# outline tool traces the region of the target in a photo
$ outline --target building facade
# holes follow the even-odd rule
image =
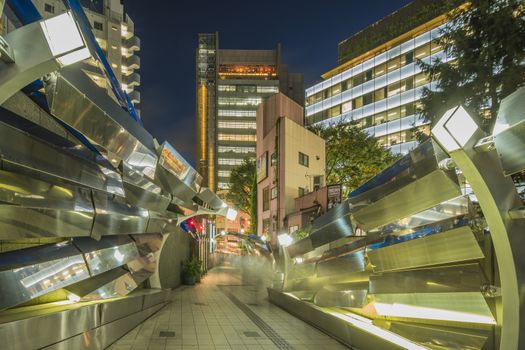
[[[325,142],[322,138],[304,128],[303,107],[280,92],[264,100],[257,110],[256,132],[257,136],[257,202],[258,234],[268,236],[272,244],[277,243],[277,235],[288,230],[287,215],[295,210],[295,198],[303,196],[324,185],[325,171]]]
[[[303,78],[301,74],[289,74],[287,66],[280,63],[280,47],[274,50],[241,50],[219,49],[218,33],[199,34],[199,42],[196,54],[196,102],[197,160],[199,173],[203,175],[205,185],[214,190],[227,191],[231,169],[240,164],[248,157],[255,158],[256,130],[256,110],[263,99],[279,92],[289,95],[301,105],[304,101]]]
[[[121,84],[123,90],[127,92],[137,111],[140,115],[141,94],[137,89],[140,85],[140,75],[137,71],[140,67],[140,57],[136,54],[140,49],[140,40],[134,33],[134,24],[132,20],[125,12],[123,1],[117,0],[80,0],[98,43],[103,51],[116,77]],[[109,83],[108,84],[104,74],[94,59],[90,58],[84,62],[83,71],[101,88],[107,90],[109,95],[114,96]],[[43,18],[50,18],[66,11],[62,0],[33,0],[34,4]]]
[[[419,60],[429,63],[437,59],[446,60],[445,54],[436,41],[440,34],[440,30],[447,20],[445,14],[450,5],[442,1],[416,0],[339,44],[339,66],[322,75],[323,81],[306,89],[305,116],[307,125],[318,124],[327,125],[341,121],[348,122],[352,121],[365,131],[378,138],[379,143],[390,149],[394,153],[406,153],[417,145],[414,131],[415,127],[428,134],[430,129],[428,125],[417,117],[417,111],[420,106],[419,100],[425,87],[432,89],[436,83],[429,81],[418,65]]]

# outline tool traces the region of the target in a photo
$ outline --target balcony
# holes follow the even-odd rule
[[[133,55],[124,59],[123,57],[123,64],[129,68],[127,69],[139,69],[141,64],[140,57],[135,55]]]
[[[123,82],[128,86],[139,86],[140,84],[140,75],[137,73],[133,73],[131,74],[123,77]]]
[[[123,46],[127,47],[130,50],[136,51],[140,50],[140,39],[136,36],[134,36],[124,41],[123,42]]]
[[[128,93],[128,94],[131,100],[134,104],[136,104],[140,103],[141,96],[139,91],[134,90],[129,92]]]

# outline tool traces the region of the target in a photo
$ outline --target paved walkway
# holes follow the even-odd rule
[[[250,349],[310,349],[326,349],[331,350],[347,348],[323,333],[268,302],[265,287],[265,282],[255,276],[261,275],[252,270],[240,267],[226,266],[212,269],[199,285],[193,286],[184,286],[173,291],[173,302],[123,337],[110,347],[111,350],[159,350]]]

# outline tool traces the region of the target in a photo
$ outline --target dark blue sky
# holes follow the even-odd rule
[[[282,62],[288,64],[292,72],[304,73],[305,79],[305,88],[319,80],[321,74],[337,65],[337,44],[354,33],[410,2],[410,0],[322,1],[270,0],[254,2],[244,1],[217,1],[125,0],[125,7],[135,24],[135,31],[141,40],[141,88],[142,100],[141,113],[145,126],[160,142],[167,140],[193,164],[195,164],[195,91],[195,51],[198,33],[219,31],[220,48],[243,49],[271,49],[282,43]]]

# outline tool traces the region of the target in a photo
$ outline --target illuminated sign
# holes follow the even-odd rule
[[[336,205],[341,203],[342,197],[342,188],[341,184],[337,184],[333,185],[328,185],[327,188],[327,211],[331,209]]]
[[[257,160],[256,168],[257,182],[258,183],[264,179],[268,176],[267,167],[268,160],[267,157],[268,152],[264,152]]]
[[[163,166],[167,170],[176,176],[181,180],[184,181],[189,172],[192,168],[182,156],[168,143],[164,141],[163,147],[159,161],[159,164]]]
[[[229,65],[220,65],[219,70],[219,75],[224,76],[256,76],[277,77],[277,71],[276,66],[266,65],[236,65],[233,64]]]

